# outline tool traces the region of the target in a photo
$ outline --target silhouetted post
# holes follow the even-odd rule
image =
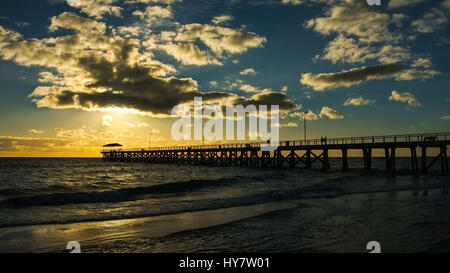
[[[311,169],[312,168],[311,157],[311,151],[309,148],[306,153],[306,164],[305,168],[307,169]]]
[[[442,146],[441,149],[441,163],[442,173],[445,174],[449,174],[448,158],[447,153],[447,146]]]
[[[427,171],[427,148],[424,144],[421,148],[422,149],[421,154],[421,171],[422,173],[426,173]]]
[[[328,149],[324,149],[323,153],[323,157],[322,168],[325,170],[329,170],[330,168],[329,158]]]
[[[342,149],[342,159],[343,163],[342,170],[344,171],[348,171],[348,150],[346,149]]]
[[[447,175],[450,174],[448,161],[447,146],[445,146],[444,149],[444,157],[445,163],[446,173]]]
[[[392,147],[391,150],[391,170],[394,174],[396,171],[396,147]]]
[[[295,159],[296,161],[295,154],[295,150],[291,150],[289,157],[289,167],[291,168],[295,168]]]
[[[305,113],[304,111],[304,138],[306,143],[307,137],[307,126],[306,128],[307,124],[307,115],[309,112],[310,111],[306,111]]]
[[[389,148],[385,148],[385,156],[386,166],[386,170],[387,172],[391,172],[391,160],[389,152]]]
[[[410,149],[411,153],[411,157],[412,171],[417,172],[419,168],[418,169],[417,155],[416,151],[416,147],[411,147]]]

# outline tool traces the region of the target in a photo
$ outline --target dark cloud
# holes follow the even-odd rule
[[[250,98],[240,97],[232,93],[199,91],[197,82],[191,78],[177,78],[169,75],[175,71],[173,67],[153,59],[153,52],[143,52],[142,41],[119,36],[113,31],[109,32],[104,23],[81,17],[73,13],[65,12],[51,19],[50,31],[65,29],[72,30],[72,34],[52,38],[26,40],[18,33],[0,27],[0,56],[26,66],[40,66],[57,72],[42,72],[40,82],[51,84],[48,86],[40,86],[30,95],[38,106],[59,109],[75,108],[91,111],[115,108],[125,108],[133,111],[155,116],[168,116],[175,105],[191,103],[195,97],[202,97],[205,102],[215,102],[223,105],[241,102],[248,104],[279,104],[281,109],[286,110],[294,109],[296,104],[284,94],[275,92],[262,92]],[[215,42],[219,43],[223,46],[217,52],[228,51],[232,53],[245,52],[248,48],[259,46],[265,39],[244,31],[218,27],[202,26],[212,31],[224,34],[217,40],[204,38],[202,33],[191,30],[188,35],[195,39],[201,39],[212,47]]]
[[[316,74],[310,73],[302,74],[301,81],[302,84],[312,87],[315,91],[322,91],[326,89],[342,87],[348,87],[359,84],[364,81],[376,79],[380,79],[392,77],[404,70],[403,66],[394,64],[388,65],[383,65],[368,67],[364,67],[356,68],[335,73],[324,73]]]

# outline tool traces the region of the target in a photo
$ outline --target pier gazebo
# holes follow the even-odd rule
[[[118,143],[110,143],[112,144],[107,144],[102,146],[104,149],[105,150],[112,152],[116,150],[119,150],[124,146]]]

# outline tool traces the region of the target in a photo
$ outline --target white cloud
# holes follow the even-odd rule
[[[281,3],[287,5],[291,4],[292,5],[299,5],[303,3],[303,0],[282,0]]]
[[[221,66],[222,64],[220,61],[212,57],[206,52],[199,49],[196,45],[191,43],[185,44],[172,44],[171,43],[167,44],[159,45],[158,48],[164,50],[167,54],[172,56],[178,61],[185,65],[193,65],[197,66],[212,65],[217,65]]]
[[[95,134],[95,132],[91,131],[85,126],[81,127],[83,128],[77,129],[73,129],[55,128],[56,136],[56,137],[60,138],[75,139],[95,139],[97,138]]]
[[[256,33],[250,32],[244,29],[235,29],[218,26],[214,26],[205,24],[189,24],[180,27],[175,38],[176,41],[185,42],[192,42],[199,40],[217,55],[222,56],[223,53],[234,54],[240,54],[246,52],[248,49],[261,47],[267,40],[265,37],[259,37]]]
[[[218,25],[229,22],[229,21],[233,20],[233,16],[229,15],[220,15],[218,16],[217,16],[212,19],[212,23],[216,25]]]
[[[306,117],[306,119],[311,121],[314,120],[318,120],[319,118],[320,117],[311,110],[309,110],[305,115],[305,112],[295,112],[290,114],[289,116],[293,118],[298,118],[302,120]]]
[[[102,118],[102,125],[108,127],[110,127],[112,124],[113,119],[112,116],[108,115],[104,115]]]
[[[415,69],[408,69],[403,71],[397,75],[395,76],[396,80],[401,81],[408,81],[418,79],[420,79],[424,80],[433,78],[441,74],[441,72],[433,70],[420,70],[413,68]]]
[[[116,0],[76,0],[76,4],[72,5],[72,7],[81,9],[80,10],[88,15],[97,19],[101,19],[105,14],[116,16],[121,16],[122,7],[115,5],[118,1]]]
[[[280,128],[293,128],[298,127],[298,124],[294,122],[290,122],[288,123],[284,123],[280,124]]]
[[[363,63],[368,60],[372,59],[376,59],[383,64],[388,64],[402,62],[410,59],[410,54],[406,49],[400,46],[386,45],[380,47],[376,46],[365,45],[352,38],[346,37],[345,35],[339,34],[334,40],[330,41],[326,48],[323,56],[318,58],[330,61],[334,63],[340,62],[347,63]]]
[[[240,72],[240,75],[256,75],[257,73],[253,68],[249,68],[247,69],[246,69]]]
[[[395,90],[393,90],[391,95],[389,98],[390,101],[397,101],[405,103],[413,107],[418,107],[422,106],[421,104],[414,95],[408,92],[404,92],[402,93]]]
[[[414,67],[418,67],[429,68],[432,64],[432,63],[431,59],[427,58],[419,58],[415,60],[411,66]]]
[[[419,19],[412,22],[411,25],[416,28],[414,29],[418,32],[423,33],[431,33],[443,27],[448,22],[446,14],[440,10],[436,8],[432,8],[429,12],[425,13],[422,18]]]
[[[130,122],[125,122],[124,124],[129,127],[132,128],[142,128],[149,127],[149,126],[146,122],[136,123],[137,124]]]
[[[161,7],[163,6],[148,6],[145,10],[144,12],[139,10],[133,12],[133,16],[138,16],[141,20],[145,21],[148,26],[150,26],[154,24],[167,22],[167,19],[171,19],[173,16],[173,14],[171,6]]]
[[[374,104],[375,100],[367,99],[360,97],[358,98],[350,98],[345,101],[344,106],[369,106]]]
[[[450,115],[446,115],[446,116],[441,117],[441,119],[446,120],[450,120]]]
[[[389,30],[388,26],[393,22],[391,16],[388,14],[375,11],[373,9],[369,9],[365,1],[351,1],[343,1],[341,5],[335,5],[330,7],[326,14],[326,17],[313,18],[306,23],[306,27],[314,29],[317,32],[326,35],[333,33],[343,34],[356,36],[360,42],[371,43],[371,42],[394,41],[402,37],[392,34]]]
[[[248,93],[255,93],[260,92],[261,89],[257,87],[253,86],[249,84],[245,84],[240,87],[240,90],[244,91]]]
[[[325,106],[324,106],[319,114],[319,115],[321,118],[325,118],[325,117],[333,120],[344,119],[344,116],[340,114],[340,113],[333,109],[329,107]]]
[[[136,4],[140,3],[145,4],[163,4],[170,5],[175,3],[176,2],[182,2],[182,0],[126,0],[125,4]]]
[[[31,128],[28,132],[32,134],[42,134],[45,132],[42,130],[32,129]]]

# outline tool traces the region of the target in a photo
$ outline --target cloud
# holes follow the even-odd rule
[[[293,118],[300,118],[302,120],[306,118],[306,119],[310,121],[316,120],[320,119],[318,118],[320,117],[311,110],[310,110],[305,113],[306,112],[295,112],[290,114],[289,116]]]
[[[247,69],[246,69],[240,72],[240,75],[256,75],[257,73],[253,68],[249,68]]]
[[[327,89],[342,87],[348,87],[362,83],[364,81],[378,79],[382,79],[392,77],[402,71],[401,67],[397,65],[378,65],[380,66],[364,67],[356,68],[335,73],[322,73],[318,74],[308,73],[302,74],[301,79],[301,84],[309,86],[316,91],[323,91]]]
[[[407,6],[408,7],[412,7],[412,6],[425,1],[426,0],[390,0],[388,4],[388,8],[391,9],[403,7]]]
[[[142,20],[149,26],[156,24],[163,24],[168,22],[167,20],[172,18],[173,14],[171,6],[161,7],[163,6],[149,6],[143,11],[137,10],[132,13],[135,16],[137,16]]]
[[[340,5],[335,5],[330,7],[326,14],[326,17],[320,17],[311,19],[306,23],[306,27],[313,29],[317,32],[324,35],[328,35],[332,33],[336,33],[356,36],[360,42],[370,43],[374,42],[391,41],[397,40],[402,37],[392,34],[389,30],[388,26],[393,22],[391,17],[389,14],[378,12],[368,8],[368,6],[364,1],[348,0],[346,1],[342,1]]]
[[[192,44],[174,44],[170,43],[170,44],[159,45],[159,48],[165,51],[169,55],[173,56],[177,60],[183,64],[186,65],[204,66],[205,65],[220,65],[218,66],[224,65],[220,61],[212,57],[206,52],[199,49],[196,45]]]
[[[397,75],[396,76],[396,80],[403,81],[408,81],[418,79],[422,79],[424,80],[433,78],[436,76],[441,74],[441,72],[433,70],[421,70],[417,69],[413,68],[415,69],[408,69],[403,71]]]
[[[446,14],[442,11],[437,8],[432,8],[429,12],[425,13],[422,18],[419,19],[412,22],[411,25],[416,28],[414,29],[418,32],[423,33],[431,33],[443,27],[448,22]]]
[[[265,37],[261,37],[254,33],[243,28],[239,29],[235,29],[218,26],[214,26],[206,24],[190,24],[179,27],[175,40],[181,42],[193,42],[197,40],[201,41],[204,44],[217,55],[221,56],[225,53],[232,54],[238,54],[246,52],[248,49],[261,47],[267,40]]]
[[[82,12],[88,15],[97,19],[100,19],[106,14],[114,16],[121,16],[122,7],[113,4],[119,2],[116,0],[77,0],[77,3],[71,6],[75,8],[79,8]]]
[[[278,126],[281,128],[293,128],[298,127],[298,124],[294,122],[291,122],[287,123],[282,123]]]
[[[27,27],[31,25],[30,23],[26,22],[15,22],[15,24],[19,27]]]
[[[429,68],[432,64],[432,63],[431,59],[427,58],[419,58],[415,60],[411,66],[414,67],[418,67]]]
[[[276,91],[271,90],[273,89],[266,88],[262,88],[258,87],[248,84],[242,84],[239,89],[247,93],[275,93]],[[283,93],[282,91],[281,93]]]
[[[397,101],[405,103],[413,107],[418,107],[422,106],[421,104],[414,95],[408,92],[405,92],[403,93],[393,90],[391,95],[389,98],[390,101]]]
[[[236,101],[250,101],[258,105],[268,97],[274,98],[269,103],[280,104],[287,108],[296,106],[286,95],[273,92],[264,92],[264,95],[247,98],[224,92],[199,92],[197,82],[191,78],[177,78],[169,75],[176,71],[172,66],[155,60],[152,53],[139,50],[142,44],[139,40],[120,36],[120,32],[107,33],[105,23],[81,17],[73,13],[66,12],[52,18],[49,29],[54,32],[60,29],[69,30],[62,36],[39,39],[25,39],[19,33],[0,27],[0,56],[5,60],[9,60],[24,66],[40,66],[49,70],[41,72],[39,81],[46,84],[37,87],[30,96],[38,107],[44,107],[56,109],[68,109],[73,108],[88,111],[123,111],[159,117],[167,117],[174,106],[181,103],[191,103],[195,96],[201,96],[206,101],[229,103]],[[203,40],[218,52],[226,51],[232,53],[245,52],[248,48],[260,46],[265,39],[243,29],[237,30],[213,26],[197,25],[182,27],[183,33],[195,40]],[[216,42],[221,45],[217,48],[212,42]],[[195,61],[201,62],[201,54]],[[194,63],[195,58],[189,60]]]
[[[245,84],[241,86],[240,89],[241,90],[248,93],[255,93],[260,92],[260,89],[257,87],[253,86],[249,84]]]
[[[256,94],[249,98],[247,98],[236,96],[230,101],[230,105],[241,105],[245,106],[250,105],[257,105],[255,106],[264,105],[270,106],[273,105],[278,105],[281,112],[288,112],[294,110],[300,109],[302,105],[297,105],[293,100],[285,95],[286,94],[265,90],[260,93]]]
[[[369,106],[374,104],[375,102],[375,100],[367,99],[360,97],[358,98],[350,98],[345,101],[344,106]]]
[[[120,133],[120,138],[132,138],[134,137],[134,133],[128,130],[122,130]]]
[[[107,115],[106,115],[102,117],[102,125],[108,127],[110,127],[112,124],[113,118],[111,116]]]
[[[45,132],[42,130],[32,129],[31,128],[28,132],[32,134],[42,134]]]
[[[212,19],[212,23],[216,25],[218,25],[229,22],[229,21],[233,20],[233,16],[229,15],[220,15],[218,16],[217,16]]]
[[[346,37],[345,35],[339,34],[334,40],[330,41],[328,45],[325,49],[325,53],[322,59],[328,60],[334,63],[340,62],[346,62],[350,63],[363,62],[368,59],[372,59],[376,58],[376,54],[374,49],[368,46],[361,46],[355,39]]]
[[[297,5],[302,4],[303,1],[301,0],[282,0],[281,3],[287,5],[291,4],[292,5]]]
[[[81,128],[77,129],[73,129],[55,128],[56,136],[58,138],[78,139],[95,139],[97,138],[95,134],[96,133],[91,132],[87,129],[88,128],[84,126]]]
[[[323,118],[328,118],[332,120],[344,119],[344,116],[339,113],[335,110],[329,107],[325,106],[324,106],[319,114],[320,117]]]
[[[362,63],[371,59],[376,59],[383,64],[391,64],[405,61],[410,59],[410,54],[406,49],[400,46],[386,45],[378,47],[365,45],[352,38],[347,37],[341,33],[334,40],[330,41],[325,50],[325,54],[320,59],[328,60],[334,63],[340,62],[347,63]]]
[[[70,144],[72,142],[69,140],[58,139],[52,138],[29,138],[25,137],[5,136],[0,136],[0,152],[14,152],[21,151],[29,153],[31,151],[35,151],[37,150],[46,152],[54,151],[55,147],[63,147]]]
[[[145,4],[164,4],[169,5],[173,4],[177,2],[181,2],[183,0],[126,0],[126,4],[140,4],[138,3]]]
[[[450,115],[446,115],[446,116],[441,117],[441,119],[446,120],[450,120]]]
[[[427,80],[441,74],[441,72],[432,70],[404,69],[402,66],[394,64],[385,64],[387,65],[382,65],[367,67],[361,67],[334,73],[322,73],[318,74],[308,73],[302,74],[300,82],[304,85],[311,87],[316,91],[323,91],[329,89],[333,89],[341,87],[348,87],[361,84],[362,82],[372,80],[379,79],[394,78],[398,81],[409,81],[417,79]]]
[[[446,9],[450,10],[450,0],[445,0],[441,2],[441,7]]]
[[[150,126],[145,122],[137,123],[136,124],[131,122],[125,122],[125,125],[132,128],[145,128]]]

